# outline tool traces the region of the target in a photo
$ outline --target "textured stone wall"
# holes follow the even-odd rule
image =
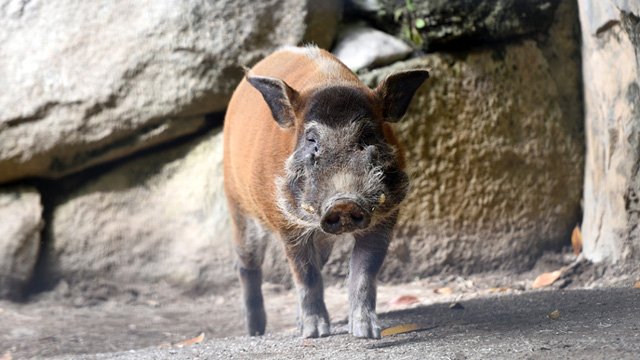
[[[579,96],[577,79],[570,85],[556,83],[549,63],[535,41],[526,42],[507,46],[500,51],[487,49],[469,52],[463,60],[449,55],[431,55],[373,72],[370,76],[378,81],[391,71],[409,68],[423,67],[432,68],[433,76],[416,96],[406,119],[396,127],[408,152],[412,189],[401,215],[396,237],[386,269],[389,277],[403,276],[409,268],[412,275],[437,273],[443,269],[467,272],[497,269],[528,269],[544,249],[557,249],[567,242],[571,230],[579,220],[584,142],[580,129],[581,113],[566,111],[562,108],[559,88],[572,85],[574,98]]]

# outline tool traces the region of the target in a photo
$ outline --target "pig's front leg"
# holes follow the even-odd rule
[[[349,301],[350,305],[349,320],[349,332],[358,338],[380,338],[381,331],[376,314],[376,278],[386,255],[392,231],[396,221],[396,215],[375,226],[365,234],[355,236],[355,242],[350,262],[349,283]]]
[[[296,245],[288,245],[286,250],[288,260],[296,286],[298,294],[299,311],[298,312],[298,324],[303,338],[312,338],[328,336],[330,332],[330,327],[329,316],[324,301],[323,290],[323,284],[321,272],[321,260],[315,250],[311,242],[304,242],[296,241]]]

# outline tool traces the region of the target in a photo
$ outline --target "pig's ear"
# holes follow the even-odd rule
[[[298,93],[283,81],[275,78],[251,75],[247,74],[247,81],[256,89],[260,92],[269,107],[274,118],[281,128],[287,128],[293,125],[295,120],[295,113],[293,105],[297,99]]]
[[[383,105],[383,114],[385,121],[392,122],[397,122],[403,117],[416,91],[429,76],[429,71],[423,70],[410,70],[394,73],[388,76],[375,90]]]

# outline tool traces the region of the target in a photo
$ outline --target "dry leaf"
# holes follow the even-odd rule
[[[437,294],[448,295],[453,293],[453,289],[449,287],[441,287],[443,288],[438,288],[433,291]]]
[[[389,305],[395,308],[401,307],[405,307],[420,302],[418,298],[416,296],[410,295],[401,295],[389,301]]]
[[[194,338],[189,339],[173,344],[173,347],[178,348],[182,348],[188,346],[189,346],[200,343],[204,340],[205,335],[204,332]]]
[[[12,360],[12,355],[10,351],[5,352],[1,357],[0,355],[0,360]]]
[[[556,310],[553,311],[547,314],[547,317],[552,320],[558,320],[560,317],[561,316],[560,311],[556,309]]]
[[[555,271],[541,274],[533,281],[532,286],[533,289],[536,289],[548,286],[554,283],[561,276],[562,272],[561,270],[557,270]]]
[[[640,289],[640,280],[636,281],[633,287],[639,289]]]
[[[415,323],[406,323],[408,324],[403,324],[395,326],[385,329],[381,332],[381,337],[385,337],[400,334],[406,333],[417,330],[419,329],[419,325]]]
[[[576,256],[580,254],[582,250],[582,236],[581,231],[579,226],[576,226],[573,230],[571,237],[571,242],[573,250],[573,251]]]
[[[499,287],[497,288],[490,288],[488,291],[492,293],[499,292],[505,292],[511,290],[510,288],[504,287]]]

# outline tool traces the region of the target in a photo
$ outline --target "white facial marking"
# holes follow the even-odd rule
[[[334,188],[335,192],[340,193],[356,193],[358,189],[358,180],[352,173],[345,171],[340,171],[332,176],[331,183]]]

